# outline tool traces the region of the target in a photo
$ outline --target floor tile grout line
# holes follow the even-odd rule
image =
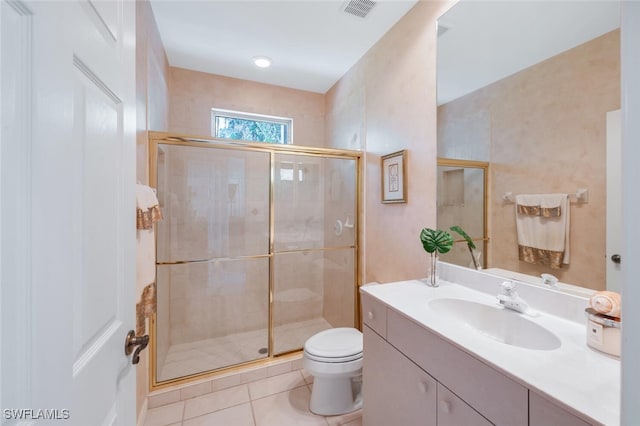
[[[306,384],[306,380],[305,380],[301,370],[293,370],[288,372],[269,377],[251,382],[252,383],[265,381],[276,378],[277,377],[282,376],[293,373],[296,371],[300,373],[299,374],[301,378],[303,383]],[[271,395],[267,395],[257,398],[253,398],[250,388],[248,390],[249,392],[250,400],[259,399],[270,396]],[[288,389],[286,390],[274,393],[275,394],[281,393],[286,391],[291,389]],[[297,388],[303,386],[301,385],[293,387],[292,389]],[[250,383],[247,383],[248,388]]]
[[[306,386],[306,384],[303,384],[292,388],[277,392],[267,395],[259,397],[260,398],[251,399],[251,402],[260,400],[266,398],[271,397],[275,395],[277,395],[297,389],[301,388]]]
[[[242,402],[238,403],[237,403],[221,408],[191,417],[187,418],[183,417],[182,421],[194,419],[200,417],[214,413],[230,408],[236,407],[251,402],[250,400]]]
[[[251,403],[251,401],[247,401],[242,403],[232,405],[228,407],[221,409],[205,413],[186,419],[183,418],[180,423],[181,426],[185,421],[190,421],[198,418],[207,416],[214,413],[219,412],[223,410],[239,406],[245,404],[249,403],[252,412],[252,415],[254,426],[256,425],[255,416],[253,412],[253,407],[250,403]]]
[[[254,426],[257,426],[258,423],[257,420],[253,404],[253,400],[250,400],[249,402],[250,404],[252,415],[253,422]]]
[[[216,412],[221,411],[225,409],[235,407],[243,404],[250,403],[251,401],[249,392],[247,387],[247,396],[249,397],[247,401],[245,401],[237,403],[215,410],[195,416],[189,418],[185,418],[186,412],[186,399],[184,405],[183,412],[183,416],[182,421],[189,420],[206,415]],[[210,392],[212,393],[202,395],[200,396],[205,396],[216,392]],[[238,386],[248,386],[245,384],[241,385]],[[194,398],[190,398],[193,399],[198,398],[196,397]]]

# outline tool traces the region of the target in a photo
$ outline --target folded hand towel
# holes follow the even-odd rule
[[[590,299],[590,304],[593,309],[602,314],[613,317],[621,317],[621,297],[619,293],[608,291],[601,291],[592,295]]]
[[[517,213],[521,214],[534,216],[553,217],[557,217],[561,216],[561,205],[566,196],[565,194],[520,194],[516,196]]]
[[[157,198],[153,189],[147,186],[138,184],[136,187],[136,197],[137,219],[137,229],[151,229],[153,224],[154,223],[162,219],[162,216]]]
[[[519,249],[519,260],[530,263],[550,265],[552,269],[558,269],[564,264],[569,264],[570,254],[570,214],[568,194],[552,194],[548,195],[534,194],[521,194],[516,197],[516,202],[533,203],[536,199],[541,203],[543,198],[549,197],[550,201],[545,201],[546,205],[551,205],[557,197],[560,202],[557,208],[562,215],[553,215],[547,216],[540,213],[540,207],[530,205],[522,207],[526,209],[538,209],[537,215],[532,211],[521,211],[521,204],[516,205],[516,227]]]
[[[540,215],[544,217],[557,217],[561,216],[562,212],[561,205],[563,200],[567,199],[567,194],[544,194],[540,196]]]
[[[150,187],[142,185],[137,185],[136,191],[137,217],[137,247],[136,251],[137,263],[136,271],[138,287],[141,288],[155,282],[155,239],[153,229],[153,223],[161,219],[161,214],[156,195]]]
[[[516,207],[517,213],[527,215],[536,216],[540,216],[540,196],[537,194],[517,194],[516,197]]]

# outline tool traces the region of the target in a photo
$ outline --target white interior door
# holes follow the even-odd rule
[[[135,416],[134,374],[123,348],[126,333],[134,327],[135,251],[135,120],[135,42],[135,3],[126,0],[93,2],[83,0],[73,4],[74,25],[72,31],[73,68],[74,154],[77,158],[73,188],[77,204],[73,210],[78,224],[77,244],[82,246],[78,275],[74,281],[73,354],[73,417],[76,424],[133,424]]]
[[[32,420],[33,416],[45,415],[55,419],[69,418],[76,425],[135,425],[135,372],[123,350],[127,331],[134,328],[135,243],[135,3],[127,0],[41,2],[5,0],[2,5],[2,157],[2,241],[1,336],[0,401],[3,408],[29,408],[37,411],[10,413],[17,420]],[[15,243],[20,253],[11,253]],[[13,95],[5,100],[5,89]]]
[[[621,110],[607,112],[607,134],[606,167],[607,171],[606,186],[607,193],[606,204],[606,288],[612,291],[621,292],[621,280],[622,218],[622,195],[621,164],[622,160],[621,147],[622,142],[621,127]]]

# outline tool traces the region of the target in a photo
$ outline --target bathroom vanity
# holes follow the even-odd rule
[[[590,349],[586,344],[584,310],[588,303],[586,298],[516,281],[519,293],[530,305],[531,311],[525,315],[497,306],[496,294],[504,278],[441,263],[441,287],[433,288],[418,280],[361,287],[364,343],[363,390],[363,421],[366,426],[411,425],[465,426],[482,425],[532,426],[613,425],[619,425],[620,365],[618,360]]]

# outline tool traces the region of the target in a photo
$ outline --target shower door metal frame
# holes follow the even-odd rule
[[[483,207],[483,238],[472,238],[473,241],[482,241],[484,254],[482,264],[483,269],[487,269],[488,255],[488,246],[490,239],[488,235],[489,198],[489,169],[490,163],[487,162],[437,157],[437,167],[441,166],[446,167],[474,168],[483,170],[483,188],[484,192]],[[465,242],[465,239],[458,239],[453,242]]]
[[[269,211],[269,253],[265,255],[241,256],[225,258],[224,260],[263,258],[269,258],[268,343],[268,357],[246,362],[163,381],[157,381],[156,336],[157,319],[155,314],[150,318],[149,329],[150,340],[149,365],[149,391],[152,391],[190,382],[194,380],[206,378],[243,369],[249,366],[264,364],[275,359],[283,359],[301,353],[302,348],[277,355],[273,353],[273,346],[274,321],[273,317],[275,257],[274,247],[275,225],[275,157],[277,153],[327,158],[351,159],[355,161],[356,173],[356,192],[354,220],[354,240],[352,245],[337,247],[281,251],[277,254],[313,251],[321,251],[354,249],[354,327],[362,329],[360,314],[360,300],[359,289],[361,285],[359,243],[361,237],[359,227],[362,196],[362,155],[360,151],[290,145],[248,142],[233,140],[200,137],[164,132],[149,132],[148,139],[149,174],[149,185],[156,189],[157,175],[158,145],[162,144],[169,145],[195,147],[210,149],[224,149],[266,152],[270,154]],[[155,265],[163,265],[211,261],[204,259],[195,261],[159,262]],[[157,251],[157,232],[155,232]]]

